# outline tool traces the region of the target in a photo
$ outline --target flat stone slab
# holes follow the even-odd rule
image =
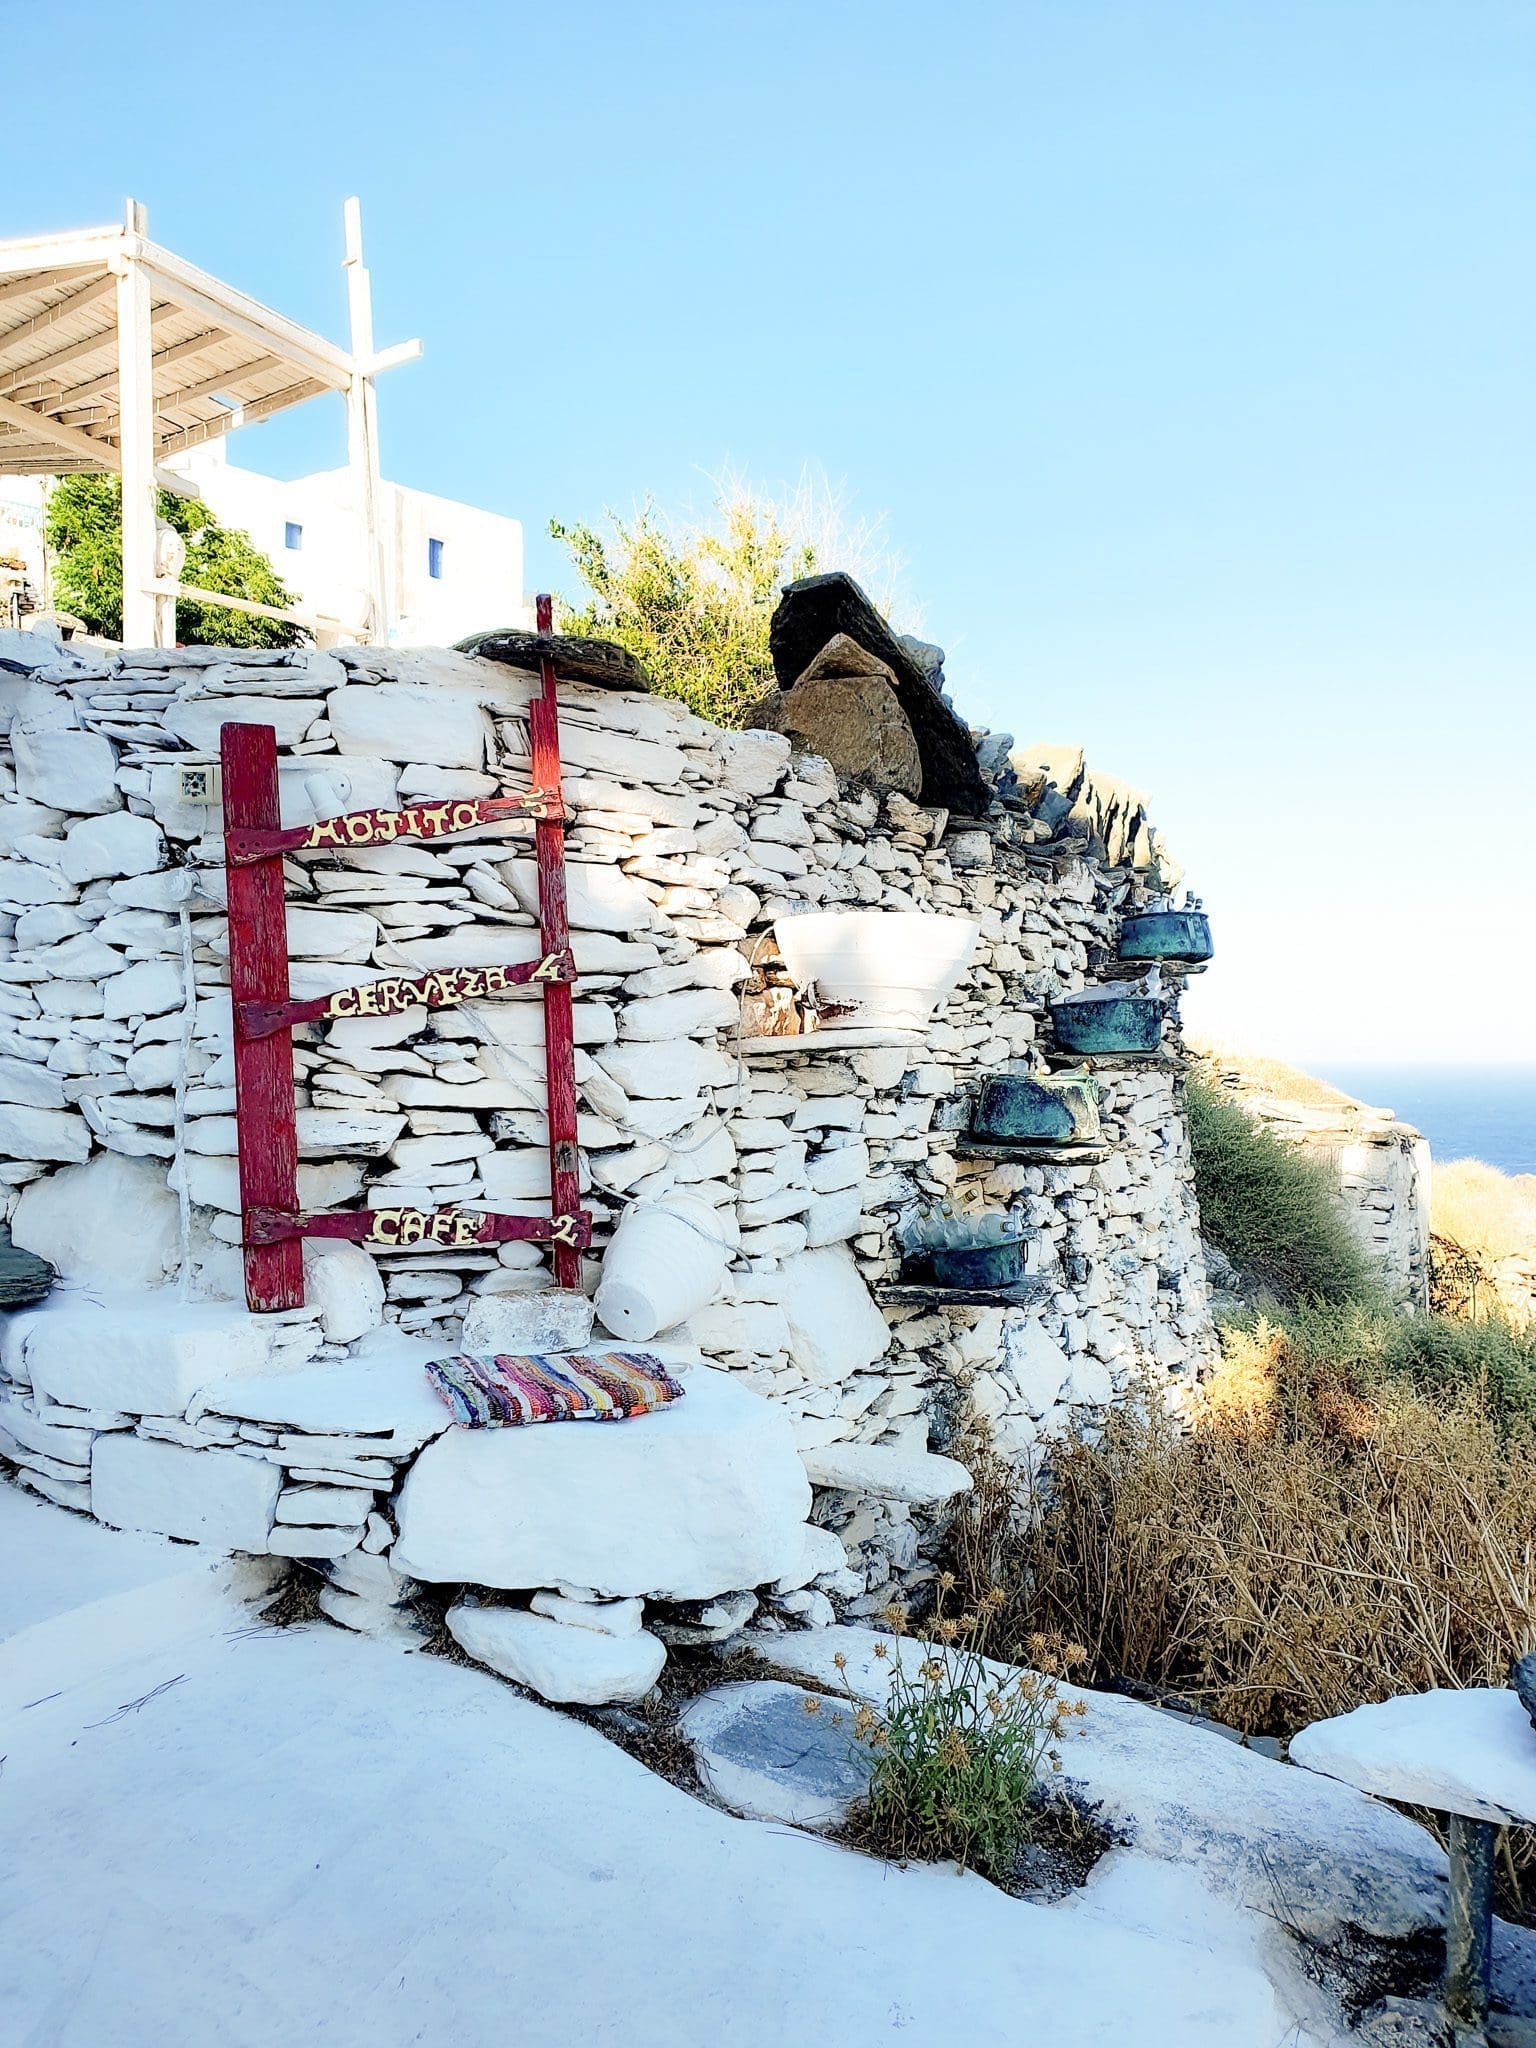
[[[1323,1938],[1348,1925],[1388,1937],[1444,1926],[1447,1859],[1426,1829],[1346,1784],[1285,1765],[1122,1696],[1063,1686],[1063,1698],[1087,1706],[1060,1744],[1065,1782],[1081,1791],[1143,1856],[1196,1866],[1224,1899]],[[890,1694],[894,1640],[888,1633],[850,1626],[746,1636],[746,1643],[766,1661],[828,1691],[844,1690],[884,1711]],[[908,1637],[898,1654],[909,1671],[927,1654],[946,1655],[939,1647]],[[1012,1675],[1013,1667],[986,1660],[982,1685]]]
[[[450,1412],[425,1379],[424,1364],[442,1353],[444,1346],[385,1332],[377,1343],[367,1342],[356,1357],[291,1371],[212,1381],[204,1390],[197,1410],[314,1435],[359,1436],[390,1433],[398,1443],[426,1444],[450,1425]]]
[[[901,1450],[890,1446],[855,1444],[833,1444],[801,1453],[804,1466],[812,1485],[921,1505],[937,1505],[972,1488],[972,1476],[961,1463],[932,1453]]]
[[[263,1371],[273,1362],[274,1346],[294,1339],[293,1323],[250,1314],[229,1304],[182,1303],[169,1294],[90,1301],[61,1291],[28,1317],[21,1339],[26,1369],[37,1392],[63,1405],[140,1414],[181,1415],[210,1382],[240,1380]]]
[[[873,1753],[854,1734],[854,1707],[849,1701],[778,1681],[760,1680],[722,1686],[693,1701],[679,1718],[678,1728],[693,1749],[696,1766],[707,1790],[724,1806],[743,1817],[825,1830],[839,1826],[868,1788]]]
[[[231,1451],[189,1448],[120,1432],[97,1437],[92,1448],[91,1507],[97,1519],[115,1528],[151,1532],[209,1545],[220,1550],[264,1554],[269,1546],[282,1475],[275,1465]]]
[[[1044,1301],[1051,1291],[1048,1284],[1038,1279],[1027,1279],[1006,1286],[990,1287],[943,1287],[932,1281],[905,1281],[877,1284],[871,1289],[877,1304],[896,1307],[907,1306],[943,1308],[977,1305],[998,1305],[1010,1307],[1031,1307]]]
[[[1291,1762],[1382,1798],[1503,1825],[1536,1821],[1536,1732],[1516,1693],[1507,1688],[1435,1689],[1360,1707],[1349,1713],[1312,1724],[1293,1739],[1288,1750]]]
[[[558,680],[582,681],[599,688],[644,691],[650,688],[648,673],[636,656],[615,643],[588,637],[539,633],[515,629],[497,629],[474,635],[454,645],[458,651],[527,670],[537,671],[542,659],[551,660]]]
[[[470,1657],[553,1702],[592,1705],[628,1703],[642,1699],[653,1688],[666,1660],[665,1646],[645,1630],[619,1637],[511,1607],[482,1606],[461,1602],[450,1608],[446,1618],[450,1633]]]
[[[912,726],[923,764],[922,802],[968,817],[985,817],[993,795],[979,768],[969,730],[919,666],[909,648],[896,638],[858,584],[844,572],[829,572],[800,579],[786,586],[770,622],[770,650],[780,691],[788,691],[833,636],[842,632],[891,670],[898,701]]]
[[[573,1584],[612,1599],[636,1595],[688,1601],[771,1582],[794,1568],[802,1554],[810,1493],[786,1412],[720,1372],[699,1369],[687,1377],[685,1397],[663,1410],[621,1422],[572,1422],[489,1429],[450,1428],[419,1456],[402,1488],[394,1563],[398,1570],[424,1580],[534,1590]]]

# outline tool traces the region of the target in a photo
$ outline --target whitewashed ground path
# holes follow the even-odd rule
[[[319,1626],[255,1630],[233,1601],[217,1614],[167,1598],[161,1648],[120,1659],[102,1619],[116,1597],[139,1598],[158,1565],[201,1569],[196,1551],[152,1549],[126,1568],[116,1538],[82,1545],[77,1523],[0,1488],[0,1533],[19,1631],[0,1651],[66,1645],[71,1611],[107,1647],[93,1672],[88,1646],[67,1650],[72,1683],[0,1721],[0,2011],[15,2048],[266,2048],[313,2042],[332,2048],[591,2048],[780,2047],[788,2040],[925,2045],[1049,2041],[1053,2048],[1285,2048],[1332,2038],[1297,2024],[1296,1988],[1264,1922],[1216,1899],[1190,1870],[1122,1853],[1068,1907],[1034,1907],[938,1868],[896,1871],[793,1832],[736,1820],[674,1790],[586,1728],[521,1698],[490,1676]]]

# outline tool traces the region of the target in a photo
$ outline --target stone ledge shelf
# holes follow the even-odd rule
[[[734,1048],[742,1057],[761,1057],[785,1054],[894,1048],[915,1050],[924,1046],[924,1034],[917,1030],[892,1027],[862,1026],[834,1026],[812,1032],[746,1037],[737,1042]]]
[[[1036,1278],[1027,1278],[1011,1285],[992,1287],[945,1287],[934,1281],[902,1281],[876,1284],[872,1291],[877,1304],[886,1307],[955,1307],[986,1305],[1024,1308],[1038,1306],[1049,1298],[1050,1286]]]
[[[1106,1144],[1037,1144],[1024,1142],[1009,1144],[993,1142],[963,1134],[955,1147],[956,1155],[992,1159],[1025,1165],[1091,1165],[1101,1163],[1110,1157],[1113,1148]]]
[[[867,1495],[913,1505],[937,1506],[973,1488],[971,1472],[956,1461],[930,1452],[905,1450],[883,1445],[846,1443],[805,1450],[800,1454],[807,1478],[814,1487]]]

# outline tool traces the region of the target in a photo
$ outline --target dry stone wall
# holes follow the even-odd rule
[[[561,693],[583,1189],[597,1223],[587,1287],[623,1205],[685,1189],[713,1207],[738,1247],[722,1297],[671,1334],[783,1408],[844,1559],[787,1596],[812,1616],[828,1594],[866,1613],[926,1571],[934,1502],[920,1457],[980,1415],[1020,1461],[1065,1428],[1091,1424],[1138,1373],[1198,1373],[1213,1344],[1183,1116],[1176,1023],[1161,1057],[1100,1068],[1107,1157],[1097,1164],[1019,1165],[963,1156],[968,1088],[1002,1064],[1045,1064],[1048,999],[1110,972],[1120,912],[1140,895],[1136,874],[1067,851],[1017,797],[972,820],[847,786],[776,732],[724,732],[659,696],[568,686]],[[491,795],[528,786],[530,674],[449,650],[93,651],[11,634],[0,652],[0,1181],[16,1238],[97,1289],[175,1285],[204,1302],[240,1300],[238,1195],[221,813],[187,797],[179,770],[216,761],[220,725],[232,718],[276,726],[285,825],[422,798]],[[294,1052],[303,1207],[541,1204],[549,1195],[539,1002],[517,993],[494,1001],[301,1027]],[[531,835],[494,825],[453,839],[307,854],[286,862],[294,996],[316,996],[391,974],[524,961],[538,952]],[[793,1037],[765,1051],[742,1019],[773,1010],[774,920],[800,908],[952,911],[980,924],[975,961],[917,1049],[814,1050]],[[247,1505],[279,1554],[303,1554],[317,1487],[356,1495],[350,1548],[370,1556],[390,1541],[389,1495],[411,1445],[306,1447],[303,1428],[177,1402],[180,1386],[144,1421],[95,1393],[49,1396],[55,1417],[26,1470],[80,1506],[81,1466],[56,1452],[126,1428],[159,1458],[238,1454],[268,1474]],[[384,1322],[451,1347],[475,1298],[545,1286],[543,1255],[526,1245],[374,1255],[352,1244],[308,1243],[309,1304],[273,1340],[294,1358],[338,1360]],[[899,1274],[899,1222],[921,1200],[976,1191],[1023,1214],[1039,1296],[1028,1308],[878,1307],[871,1292]],[[132,1489],[144,1451],[104,1453],[108,1490]]]

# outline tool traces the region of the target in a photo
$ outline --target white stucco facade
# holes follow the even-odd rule
[[[393,645],[448,645],[478,629],[532,623],[523,588],[523,535],[521,521],[385,481],[380,488],[380,515]],[[170,464],[196,486],[202,499],[223,524],[244,530],[270,560],[301,608],[347,625],[363,613],[358,520],[351,502],[352,475],[345,467],[284,481],[232,465],[216,443]]]
[[[478,629],[533,625],[533,610],[525,596],[522,522],[386,481],[379,492],[392,645],[448,645]],[[323,632],[322,640],[355,637],[345,629],[363,613],[359,523],[351,503],[352,476],[347,468],[318,472],[286,482],[231,464],[216,443],[166,464],[186,478],[221,524],[243,530],[269,559],[301,608],[334,621],[343,632]],[[31,609],[48,604],[42,523],[49,478],[0,479],[0,624],[23,624],[27,607],[10,614],[11,596],[25,587]]]

